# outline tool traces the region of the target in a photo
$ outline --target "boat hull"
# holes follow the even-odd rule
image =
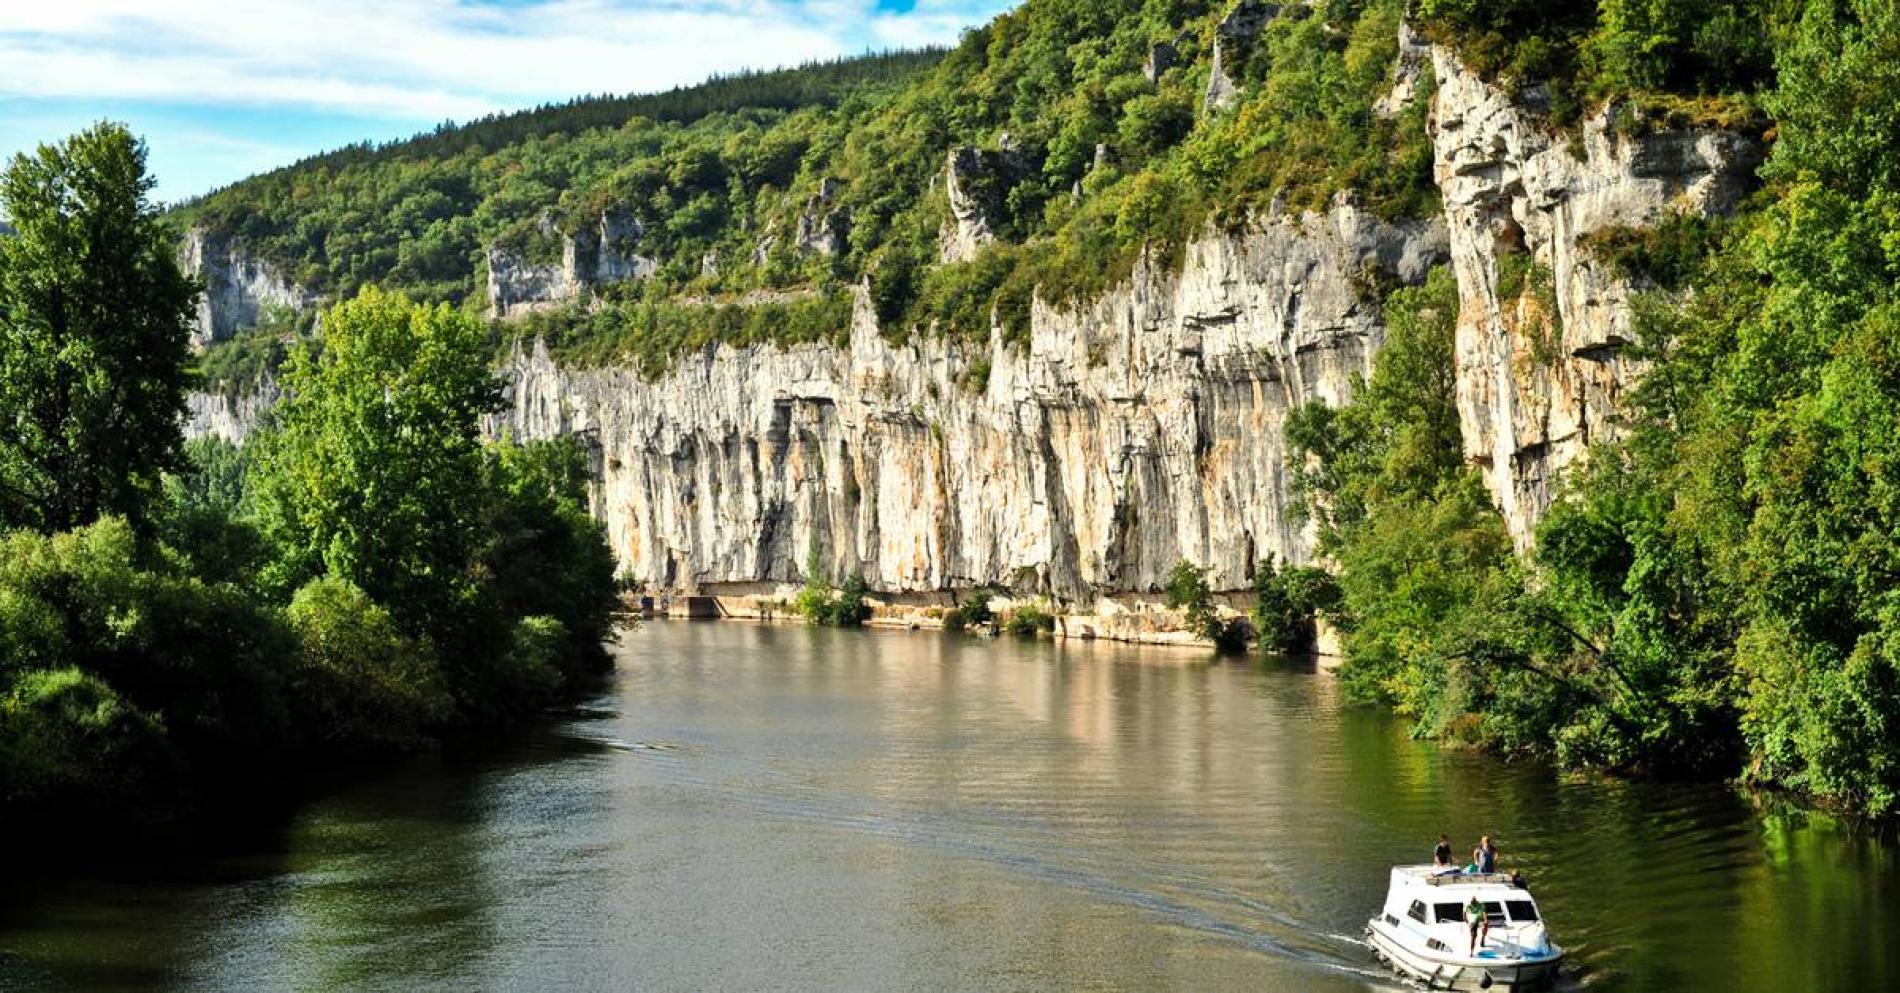
[[[1501,960],[1479,963],[1466,959],[1434,956],[1427,952],[1412,948],[1399,941],[1375,920],[1368,927],[1368,939],[1378,959],[1395,971],[1424,983],[1427,989],[1464,991],[1469,990],[1487,990],[1493,993],[1516,993],[1520,991],[1546,989],[1556,982],[1563,954],[1535,960]]]

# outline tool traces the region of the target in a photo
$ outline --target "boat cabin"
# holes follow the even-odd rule
[[[1489,929],[1483,946],[1508,956],[1537,955],[1548,947],[1537,904],[1518,877],[1502,873],[1482,874],[1429,865],[1393,867],[1383,917],[1388,926],[1417,935],[1431,950],[1463,956],[1468,952],[1470,941],[1464,910],[1474,894],[1484,907]]]

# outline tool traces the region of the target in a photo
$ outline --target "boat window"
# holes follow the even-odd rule
[[[1487,922],[1491,924],[1502,924],[1506,920],[1503,906],[1498,901],[1484,901],[1483,905],[1486,913]]]
[[[1511,900],[1506,902],[1511,918],[1515,921],[1523,922],[1536,921],[1540,918],[1533,902],[1528,900]]]
[[[1426,921],[1425,910],[1425,904],[1421,901],[1413,900],[1408,910],[1408,916],[1417,921],[1423,923]]]
[[[1432,904],[1436,923],[1458,923],[1463,921],[1463,906],[1456,902],[1443,902]]]

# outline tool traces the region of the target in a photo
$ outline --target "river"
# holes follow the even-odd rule
[[[622,637],[613,685],[584,708],[476,758],[422,760],[333,791],[234,852],[98,870],[0,898],[0,988],[111,989],[1168,990],[1327,991],[1392,987],[1357,940],[1393,861],[1425,861],[1440,830],[1466,849],[1482,831],[1497,836],[1505,866],[1524,870],[1573,966],[1565,985],[1593,990],[1767,991],[1900,990],[1900,849],[1818,815],[1762,812],[1732,786],[1639,784],[1572,776],[1411,741],[1401,720],[1347,702],[1332,678],[1284,660],[1215,660],[1183,650],[731,623],[655,622]]]

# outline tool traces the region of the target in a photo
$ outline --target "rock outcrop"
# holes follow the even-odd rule
[[[1141,266],[1131,282],[1080,308],[1035,307],[1029,351],[1019,353],[994,336],[988,347],[968,348],[933,336],[894,346],[879,334],[867,303],[858,303],[849,347],[718,348],[687,358],[655,383],[625,369],[563,369],[538,350],[516,356],[510,368],[513,407],[494,428],[526,439],[577,434],[592,448],[598,474],[593,499],[627,577],[659,587],[692,590],[801,580],[808,550],[817,545],[833,575],[860,569],[879,591],[936,590],[984,582],[1078,598],[1092,591],[1152,589],[1182,557],[1209,564],[1216,587],[1242,588],[1259,557],[1310,560],[1313,539],[1291,511],[1281,422],[1292,407],[1313,399],[1341,401],[1382,340],[1379,311],[1361,295],[1369,266],[1398,282],[1416,282],[1447,255],[1445,232],[1435,223],[1391,225],[1343,203],[1327,213],[1272,217],[1239,234],[1209,234],[1192,244],[1178,276]],[[987,379],[973,391],[968,384],[987,365]]]
[[[510,248],[490,247],[486,253],[488,313],[494,317],[507,318],[580,300],[605,285],[652,276],[658,264],[636,252],[645,230],[639,219],[624,209],[614,208],[604,211],[594,223],[570,233],[557,232],[551,218],[544,216],[539,223],[541,237],[560,240],[562,254],[561,263],[532,263]]]
[[[181,267],[204,282],[205,288],[200,300],[192,334],[193,346],[199,348],[228,339],[242,329],[254,327],[273,311],[294,314],[316,305],[318,295],[291,282],[273,265],[249,254],[240,243],[200,228],[190,229],[179,251]]]
[[[217,437],[239,445],[263,423],[266,413],[282,398],[282,391],[274,377],[266,377],[241,389],[190,392],[186,398],[185,432],[188,437]]]
[[[1213,112],[1228,109],[1239,99],[1238,85],[1231,76],[1235,68],[1245,57],[1255,39],[1270,21],[1280,13],[1282,5],[1255,0],[1240,0],[1217,26],[1212,48],[1213,52],[1209,80],[1203,99],[1203,110]]]
[[[1003,218],[1004,202],[1010,188],[1020,180],[1026,167],[1009,137],[1004,134],[996,151],[967,146],[955,148],[949,154],[944,176],[951,214],[941,235],[941,261],[947,263],[972,260],[985,245],[994,241]]]
[[[1142,66],[1142,72],[1149,84],[1157,83],[1166,72],[1175,65],[1179,57],[1178,47],[1172,42],[1161,42],[1152,44]]]
[[[1393,68],[1391,86],[1374,104],[1373,110],[1376,115],[1386,118],[1396,117],[1416,100],[1424,83],[1433,72],[1432,45],[1409,21],[1402,21],[1399,30],[1398,49]]]
[[[1711,214],[1729,211],[1751,186],[1763,152],[1757,141],[1715,128],[1652,127],[1648,122],[1619,120],[1632,110],[1614,105],[1588,118],[1575,138],[1552,132],[1537,114],[1466,70],[1451,51],[1435,47],[1431,55],[1437,90],[1432,121],[1436,179],[1442,194],[1462,303],[1457,328],[1458,398],[1466,455],[1479,466],[1520,547],[1527,544],[1562,472],[1594,443],[1617,436],[1619,404],[1642,369],[1623,350],[1633,339],[1629,281],[1578,244],[1582,236],[1612,226],[1648,227],[1671,211]]]
[[[848,208],[834,208],[833,204],[842,185],[838,180],[828,177],[821,181],[819,188],[808,201],[798,220],[794,246],[802,254],[835,255],[844,252],[850,229],[850,213]]]

